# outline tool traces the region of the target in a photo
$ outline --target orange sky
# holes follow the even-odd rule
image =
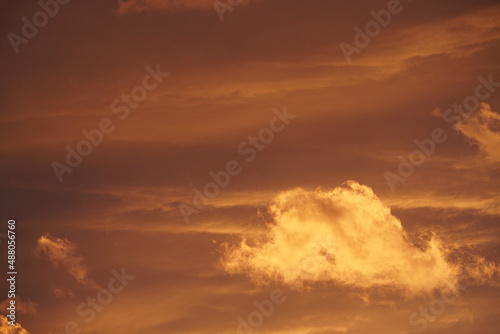
[[[211,0],[133,0],[71,1],[53,6],[55,0],[42,0],[54,14],[27,39],[23,16],[31,23],[41,8],[36,0],[6,3],[2,11],[2,96],[0,166],[3,222],[12,217],[17,220],[18,293],[17,328],[7,325],[5,316],[0,316],[0,333],[137,333],[400,334],[409,333],[498,334],[500,199],[500,6],[498,1],[391,1],[290,0],[218,1],[216,11]],[[375,20],[372,11],[390,13],[390,21],[362,42],[356,31]],[[0,315],[5,314],[7,287],[2,283],[0,291]],[[110,302],[91,311],[88,298]],[[357,49],[346,60],[341,44]],[[6,254],[6,239],[0,238],[1,254]],[[68,149],[78,155],[67,160]]]

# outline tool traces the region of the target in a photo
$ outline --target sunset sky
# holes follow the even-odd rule
[[[2,111],[0,115],[1,244],[0,334],[144,334],[260,333],[265,334],[499,334],[500,302],[500,2],[496,0],[374,0],[357,2],[342,0],[53,0],[3,1],[1,27]],[[17,220],[17,327],[7,325],[6,244],[7,219]]]

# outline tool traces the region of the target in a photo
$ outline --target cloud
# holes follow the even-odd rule
[[[341,186],[328,191],[320,189],[309,191],[300,188],[280,193],[270,208],[274,221],[266,238],[256,237],[244,237],[240,244],[234,245],[224,244],[223,249],[222,264],[228,272],[247,274],[256,284],[266,284],[276,280],[288,286],[309,287],[316,283],[331,283],[360,288],[366,288],[386,286],[401,290],[411,295],[434,290],[434,289],[457,284],[460,269],[446,260],[448,254],[438,238],[434,236],[416,246],[412,242],[398,219],[392,215],[390,209],[383,204],[370,188],[353,181],[348,181]]]
[[[71,276],[73,276],[78,283],[91,288],[99,288],[95,281],[88,277],[88,270],[84,262],[84,258],[76,252],[76,245],[67,239],[61,239],[53,236],[48,233],[46,233],[38,239],[37,247],[35,251],[37,255],[43,255],[51,262],[54,267],[62,266],[68,271]]]
[[[213,4],[214,0],[120,0],[118,12],[121,15],[136,12],[143,12],[166,11],[175,12],[193,10],[214,10]],[[248,1],[242,1],[240,5],[245,5]],[[239,1],[234,1],[235,3]]]
[[[449,211],[447,212],[470,211],[470,210],[474,211],[478,214],[487,215],[492,215],[496,216],[500,215],[500,204],[497,199],[500,194],[496,192],[490,192],[486,193],[484,190],[484,196],[463,194],[457,195],[437,194],[434,192],[429,192],[413,193],[409,195],[401,196],[389,196],[384,198],[384,202],[389,205],[394,209],[419,209],[423,208],[432,209],[444,209]],[[448,166],[452,164],[454,161],[449,161]],[[465,187],[470,185],[464,184]]]
[[[9,319],[6,317],[2,315],[0,315],[0,334],[29,334],[31,333],[26,330],[18,323],[17,322],[15,326],[8,325],[8,323]]]
[[[478,144],[481,151],[486,155],[489,160],[496,162],[500,162],[500,114],[492,111],[490,105],[485,103],[481,103],[479,110],[473,113],[461,122],[455,125],[455,129],[458,131],[471,141]]]
[[[75,293],[70,289],[66,289],[62,287],[56,287],[54,288],[53,289],[54,295],[58,298],[67,298],[71,299],[75,297]]]
[[[477,285],[487,285],[500,287],[500,267],[497,263],[490,262],[483,258],[477,255],[472,247],[462,247],[455,250],[452,255],[456,263],[459,263],[461,268],[463,280],[463,284],[468,286]]]
[[[38,315],[38,310],[39,304],[28,299],[27,300],[23,300],[20,296],[16,296],[15,298],[16,304],[16,312],[19,314],[34,316]],[[0,308],[4,314],[6,312],[6,308],[10,305],[10,300],[12,299],[7,299],[0,303]]]

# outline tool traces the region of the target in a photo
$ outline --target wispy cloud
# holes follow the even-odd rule
[[[500,114],[492,111],[490,105],[482,103],[480,108],[475,112],[471,113],[470,117],[455,125],[455,129],[458,131],[471,141],[479,145],[480,150],[485,154],[488,160],[496,162],[500,162]]]
[[[54,295],[58,298],[66,298],[70,299],[75,297],[75,295],[74,291],[70,289],[66,289],[63,287],[57,287],[53,288]]]
[[[83,257],[77,253],[76,249],[77,249],[76,245],[67,239],[61,239],[53,236],[49,233],[46,233],[38,239],[37,247],[35,251],[36,254],[45,256],[56,268],[60,266],[66,269],[71,276],[80,284],[92,288],[99,288],[96,282],[92,279],[88,277],[88,270]]]
[[[175,12],[189,10],[213,10],[213,0],[120,0],[118,12],[120,14],[124,14],[136,12],[143,12],[166,11]]]
[[[28,299],[27,300],[23,299],[19,296],[16,296],[15,300],[16,302],[16,312],[23,315],[34,316],[38,315],[38,310],[39,304]],[[3,313],[4,311],[10,304],[11,299],[7,299],[0,303],[0,309],[1,309]]]

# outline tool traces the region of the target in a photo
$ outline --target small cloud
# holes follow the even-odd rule
[[[28,299],[26,300],[22,299],[19,295],[15,297],[16,305],[16,312],[20,314],[30,316],[34,316],[38,315],[38,310],[39,304]],[[2,314],[6,312],[6,308],[9,307],[11,299],[7,299],[0,303],[0,310],[2,310]]]
[[[500,114],[492,111],[490,105],[482,102],[478,111],[471,113],[471,115],[455,125],[455,129],[472,142],[478,144],[480,149],[486,156],[488,160],[495,162],[500,162]]]
[[[8,324],[9,320],[8,318],[2,315],[0,315],[0,334],[31,334],[31,333],[23,328],[17,321],[15,326],[12,326]]]
[[[66,269],[71,276],[73,276],[78,283],[87,287],[94,288],[99,288],[95,281],[88,277],[88,270],[84,262],[84,258],[76,252],[76,245],[67,239],[61,239],[53,236],[48,233],[46,233],[39,238],[35,254],[45,256],[52,264],[56,268],[60,266]]]
[[[431,115],[435,117],[437,117],[441,118],[443,115],[443,113],[440,108],[436,108],[432,110],[430,114]]]
[[[329,190],[320,189],[309,191],[300,188],[280,193],[270,208],[274,221],[269,227],[269,231],[266,237],[244,237],[240,243],[235,245],[223,244],[222,264],[229,273],[239,273],[248,275],[258,285],[278,282],[290,287],[299,287],[310,288],[323,283],[330,283],[364,289],[383,286],[405,292],[408,295],[430,292],[436,289],[457,285],[460,274],[464,271],[459,264],[448,262],[449,252],[435,235],[416,245],[410,239],[399,219],[392,215],[390,209],[383,204],[370,188],[353,181],[348,181],[342,186]],[[473,271],[481,276],[480,269]]]
[[[70,289],[66,289],[62,287],[56,287],[54,288],[53,289],[54,295],[58,298],[66,298],[71,299],[75,297],[75,293]]]

